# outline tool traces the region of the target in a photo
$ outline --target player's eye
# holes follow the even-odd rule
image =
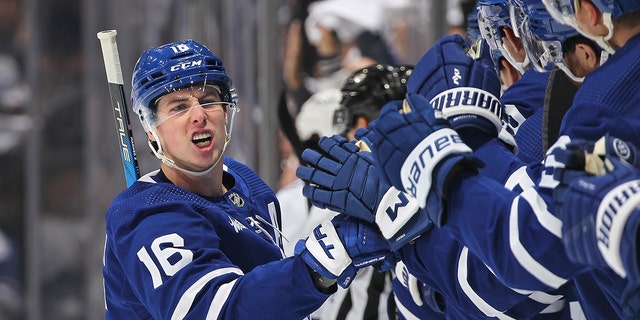
[[[190,107],[185,104],[179,104],[169,109],[169,114],[172,115],[186,110]]]
[[[217,102],[210,102],[201,104],[201,106],[204,110],[209,111],[224,111],[224,103],[219,102],[215,101]]]

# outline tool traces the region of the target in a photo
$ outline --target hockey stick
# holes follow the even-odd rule
[[[120,150],[123,164],[127,187],[131,186],[139,177],[140,173],[135,148],[134,140],[130,123],[126,100],[124,90],[124,84],[117,45],[116,40],[117,30],[106,30],[97,33],[97,38],[100,40],[107,78],[108,84],[118,137],[118,146]]]

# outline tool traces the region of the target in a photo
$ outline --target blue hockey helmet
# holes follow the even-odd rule
[[[237,99],[230,79],[220,59],[216,56],[205,46],[193,40],[175,42],[146,50],[138,60],[134,68],[132,82],[132,109],[137,113],[145,131],[149,131],[156,126],[156,120],[155,104],[161,96],[186,87],[197,85],[207,85],[216,86],[220,92],[222,100],[230,103],[231,108],[236,108]]]
[[[509,5],[507,0],[480,0],[478,3],[478,23],[481,34],[492,50],[499,50],[503,47],[502,32],[501,27],[511,27],[509,12]]]
[[[466,19],[466,36],[470,43],[474,43],[479,39],[483,37],[480,31],[478,20],[478,7],[476,4],[473,9],[468,15]]]
[[[219,92],[221,100],[225,105],[227,116],[223,153],[230,140],[234,117],[237,111],[237,96],[231,80],[224,67],[221,60],[216,56],[205,46],[193,40],[189,39],[164,45],[146,50],[138,60],[134,68],[132,80],[132,108],[138,115],[141,123],[146,132],[150,132],[156,141],[149,139],[148,144],[154,155],[164,163],[179,170],[196,176],[203,175],[212,170],[223,157],[222,154],[218,159],[211,167],[203,171],[191,171],[180,167],[165,155],[161,141],[156,129],[158,125],[157,112],[157,105],[158,99],[167,94],[183,89],[205,90],[212,87]]]
[[[571,26],[587,37],[595,41],[600,46],[609,53],[614,53],[615,49],[607,42],[613,35],[613,26],[612,19],[616,19],[625,14],[640,10],[640,0],[590,0],[600,10],[603,15],[603,20],[609,31],[606,36],[598,36],[592,35],[586,32],[579,27],[575,18],[576,6],[579,2],[574,0],[541,0],[551,15],[558,21]]]
[[[556,21],[546,9],[541,0],[528,0],[525,9],[526,18],[523,26],[524,42],[529,59],[536,71],[543,72],[552,70],[558,67],[564,66],[564,53],[563,46],[566,39],[581,35],[578,31],[571,27]]]
[[[513,30],[514,35],[520,38],[519,26],[514,27],[512,19],[514,15],[512,6],[508,0],[480,0],[478,3],[478,23],[482,36],[489,46],[490,52],[494,63],[501,58],[505,59],[521,73],[523,73],[528,61],[527,57],[522,61],[514,56],[507,49],[504,44],[503,38],[505,34],[503,28],[507,27]]]

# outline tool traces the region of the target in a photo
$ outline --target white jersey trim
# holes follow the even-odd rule
[[[183,319],[191,308],[195,298],[205,285],[215,278],[226,274],[233,273],[243,276],[243,272],[237,268],[222,268],[210,272],[206,274],[198,280],[185,291],[173,312],[171,319],[174,320]],[[222,301],[228,298],[230,287],[229,289],[225,288],[221,293],[220,289],[215,296],[214,301]],[[224,305],[221,302],[219,306]],[[208,314],[211,314],[211,309]],[[224,285],[219,288],[222,289]],[[221,294],[221,296],[217,295]]]
[[[206,319],[218,319],[220,313],[222,308],[225,304],[225,302],[229,296],[231,291],[234,286],[237,279],[234,279],[233,281],[224,284],[220,286],[211,304],[207,314]]]
[[[554,288],[558,288],[563,284],[567,282],[567,280],[554,274],[554,273],[547,269],[531,256],[519,240],[518,204],[520,197],[516,197],[512,204],[509,220],[510,245],[512,253],[521,266],[537,279],[546,285]]]
[[[471,301],[481,312],[490,317],[496,317],[499,319],[514,319],[500,312],[494,308],[477,294],[470,285],[467,280],[468,248],[464,246],[461,251],[459,260],[458,261],[458,273],[457,271],[458,282],[460,286],[463,291]]]
[[[518,185],[523,190],[535,186],[535,184],[532,180],[527,173],[527,166],[522,166],[512,173],[504,184],[507,189],[512,190]]]
[[[543,199],[536,193],[534,189],[530,188],[525,190],[521,193],[522,198],[524,198],[528,202],[540,224],[547,230],[553,234],[558,238],[562,238],[562,221],[557,217],[551,213],[547,210],[547,206]]]
[[[399,312],[405,319],[410,320],[420,320],[420,318],[411,313],[398,299],[395,295],[394,298],[394,299]]]

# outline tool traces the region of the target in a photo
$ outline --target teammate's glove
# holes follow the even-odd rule
[[[495,70],[485,62],[476,60],[468,54],[471,48],[470,44],[459,35],[447,35],[440,39],[421,59],[416,65],[407,84],[407,91],[419,94],[427,98],[433,108],[441,112],[443,117],[449,121],[453,129],[459,131],[464,128],[472,128],[467,136],[463,137],[468,143],[473,139],[477,139],[477,129],[485,133],[480,136],[496,137],[502,128],[504,113],[504,108],[500,102],[500,83]],[[479,53],[471,52],[476,58],[480,58]]]
[[[561,173],[560,183],[554,191],[557,215],[563,219],[563,242],[569,257],[575,262],[602,267],[608,266],[623,277],[626,273],[621,256],[621,245],[627,220],[640,202],[640,171],[631,165],[637,163],[635,147],[619,139],[607,135],[591,145],[582,141],[574,142],[568,145],[566,150],[557,152],[556,163],[571,162],[564,170],[555,170]]]
[[[337,284],[344,288],[348,287],[359,269],[381,262],[393,256],[386,241],[376,226],[361,220],[342,215],[338,215],[330,221],[325,221],[314,229],[307,239],[301,240],[296,244],[295,254],[300,255],[309,267],[327,279],[337,279]]]
[[[379,203],[383,196],[391,186],[386,183],[381,182],[377,173],[370,152],[359,154],[360,147],[354,143],[339,135],[335,135],[331,137],[322,137],[318,143],[318,147],[326,153],[322,154],[311,149],[306,149],[302,154],[302,158],[309,166],[299,166],[296,172],[297,177],[308,183],[303,187],[303,195],[311,200],[314,205],[320,208],[326,208],[340,213],[344,213],[369,222],[374,222]]]
[[[429,105],[425,98],[417,94],[408,93],[404,101],[393,101],[386,104],[382,109],[378,119],[371,122],[370,127],[374,134],[367,135],[373,144],[373,153],[376,164],[380,171],[384,180],[389,182],[398,189],[406,192],[418,200],[420,207],[425,208],[431,220],[440,226],[444,223],[442,216],[443,204],[446,197],[446,189],[452,177],[462,170],[470,170],[474,172],[481,164],[472,154],[471,149],[463,143],[456,131],[450,128],[446,120],[435,118],[434,111]]]
[[[567,191],[563,193],[563,199],[557,199],[564,202],[559,212],[563,220],[562,237],[565,249],[570,259],[576,262],[601,267],[608,266],[621,276],[626,277],[626,271],[623,265],[622,250],[628,251],[630,248],[621,248],[622,239],[630,236],[625,234],[625,228],[628,218],[635,212],[635,220],[636,227],[631,229],[635,232],[637,227],[639,212],[636,207],[640,204],[640,170],[632,167],[616,158],[612,158],[608,160],[614,167],[613,171],[602,176],[595,176],[579,178],[570,183]]]
[[[356,143],[347,141],[343,136],[322,137],[318,144],[324,155],[308,148],[303,152],[302,157],[309,166],[300,166],[297,170],[296,175],[307,183],[303,188],[303,195],[311,200],[314,205],[321,208],[325,208],[371,222],[376,222],[394,252],[433,226],[424,210],[420,209],[416,200],[381,180],[374,164],[371,152],[359,150],[369,150],[368,146],[360,141]]]
[[[543,179],[546,184],[545,186],[553,189],[556,205],[555,211],[561,218],[564,199],[564,193],[566,193],[569,185],[573,180],[591,175],[601,175],[607,172],[613,171],[614,167],[610,159],[618,159],[632,166],[640,167],[640,158],[636,156],[637,152],[634,146],[609,135],[605,135],[595,143],[591,141],[581,140],[575,140],[567,143],[565,137],[561,137],[558,141],[547,153],[545,160],[545,173],[553,175],[553,179]],[[549,183],[551,180],[555,182]]]

